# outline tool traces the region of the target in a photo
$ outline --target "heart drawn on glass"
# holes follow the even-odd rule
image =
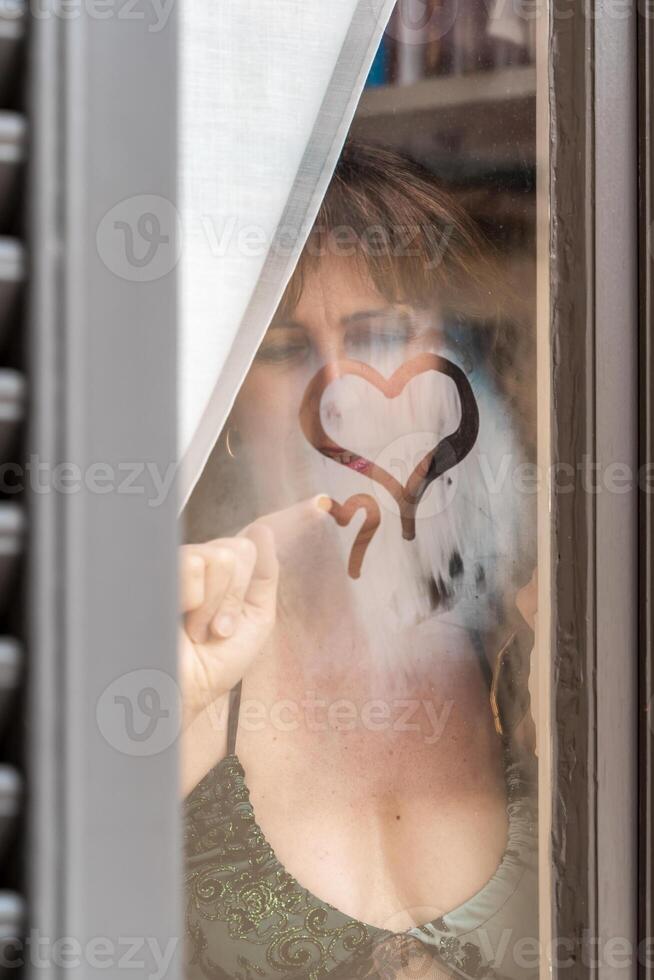
[[[364,471],[368,477],[384,487],[398,504],[403,537],[407,540],[414,540],[417,508],[430,484],[464,459],[475,445],[479,429],[478,406],[471,387],[463,371],[448,359],[433,353],[424,353],[406,362],[387,379],[370,365],[354,360],[344,359],[337,362],[338,376],[354,375],[360,377],[378,390],[389,400],[400,396],[408,382],[422,373],[435,371],[454,381],[460,401],[461,417],[458,427],[424,455],[411,473],[406,483],[402,484],[381,466],[338,445],[324,430],[320,416],[320,406],[324,392],[334,379],[334,365],[326,365],[317,372],[307,386],[300,408],[299,417],[303,433],[311,445],[325,456],[351,468]],[[372,516],[378,506],[369,494],[357,494],[341,505],[331,500],[332,512],[339,526],[345,526],[359,507],[366,507],[367,517],[355,542],[350,561],[351,577],[355,549],[358,554],[354,565],[359,572],[365,551],[379,524]],[[342,458],[344,452],[349,457],[346,463]],[[367,496],[373,507],[363,501]]]

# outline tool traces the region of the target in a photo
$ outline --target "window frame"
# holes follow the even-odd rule
[[[637,471],[638,315],[636,16],[635,3],[620,20],[599,7],[556,12],[550,19],[551,209],[552,462],[572,464],[576,471],[572,492],[552,494],[551,722],[553,767],[551,813],[552,886],[550,896],[553,939],[571,944],[551,967],[553,977],[616,976],[606,961],[593,970],[592,957],[611,937],[625,938],[636,949],[637,815],[637,752],[638,490],[634,480],[628,493],[591,495],[585,491],[577,466],[586,456],[602,467],[621,460]],[[634,963],[625,975],[635,975]]]
[[[640,379],[639,420],[639,467],[650,473],[654,460],[654,283],[653,268],[654,242],[652,232],[654,217],[654,161],[652,153],[652,140],[654,132],[654,29],[646,8],[639,10],[638,25],[639,184],[639,249],[640,321],[639,344]],[[638,849],[639,885],[639,939],[654,936],[654,725],[651,712],[654,708],[654,518],[652,494],[641,488],[639,518],[640,633],[639,638],[639,834]],[[654,980],[654,964],[639,963],[638,980]]]
[[[107,955],[115,972],[123,956],[147,962],[147,939],[176,946],[168,977],[181,976],[182,883],[176,744],[151,757],[125,754],[102,738],[96,718],[97,702],[115,677],[148,666],[175,675],[177,612],[177,505],[175,485],[158,507],[147,493],[94,493],[82,482],[80,492],[28,492],[30,543],[27,573],[28,707],[26,720],[28,797],[25,871],[29,900],[26,928],[49,940],[45,947],[25,949],[26,975],[48,980],[66,976],[106,977]],[[31,18],[27,99],[31,130],[28,182],[30,267],[28,356],[32,385],[26,450],[51,466],[66,460],[82,471],[99,460],[121,475],[120,464],[149,463],[163,473],[176,462],[176,272],[150,282],[134,282],[116,275],[102,260],[95,240],[99,221],[114,205],[134,195],[157,194],[176,204],[176,6],[160,31],[151,31],[147,16],[137,10],[129,16],[83,3],[65,13],[54,0],[47,0]],[[115,949],[92,960],[83,952],[79,968],[70,968],[52,952],[55,940],[69,938],[82,945],[96,936],[107,940]]]

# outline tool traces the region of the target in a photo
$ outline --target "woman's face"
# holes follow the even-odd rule
[[[232,417],[249,462],[255,469],[254,481],[261,473],[270,489],[295,482],[299,493],[321,491],[314,486],[302,486],[307,463],[317,453],[306,441],[300,429],[299,409],[308,384],[319,369],[328,366],[328,378],[339,379],[341,361],[351,359],[371,364],[386,376],[419,351],[434,348],[437,318],[433,311],[428,317],[406,306],[391,306],[356,262],[327,256],[306,276],[303,290],[295,310],[286,318],[276,317],[266,334],[237,399]],[[321,417],[326,429],[335,432],[343,421],[342,394],[333,386],[326,389],[321,404]],[[355,417],[350,410],[349,423]]]
[[[473,452],[429,488],[419,507],[415,541],[403,540],[397,502],[355,464],[364,456],[404,483],[425,452],[455,431],[461,417],[461,404],[454,382],[432,371],[415,376],[399,397],[390,398],[342,368],[344,359],[368,363],[387,379],[404,363],[427,351],[437,352],[461,366],[461,352],[445,336],[441,311],[390,305],[356,262],[327,256],[307,276],[298,304],[288,320],[277,316],[268,330],[239,393],[229,423],[235,435],[237,460],[228,463],[236,488],[231,495],[251,520],[322,493],[342,505],[358,494],[371,495],[380,507],[381,523],[367,549],[360,578],[350,584],[361,602],[370,602],[366,622],[378,624],[392,638],[395,634],[380,611],[386,611],[401,628],[434,615],[434,589],[448,600],[455,595],[463,618],[485,629],[501,596],[507,592],[524,523],[524,502],[509,492],[489,493],[488,474],[500,473],[503,459],[522,458],[505,407],[482,372],[471,372],[470,381],[478,403],[481,429]],[[336,445],[347,448],[352,457],[348,463],[322,452],[305,437],[299,415],[307,386],[318,371],[326,367],[331,381],[323,392],[319,407],[322,429]],[[360,518],[345,529],[330,521],[343,578]],[[321,561],[331,560],[331,546],[320,548]],[[483,571],[485,602],[479,599]]]

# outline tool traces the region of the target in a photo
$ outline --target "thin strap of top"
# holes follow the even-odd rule
[[[490,664],[480,635],[477,630],[471,630],[471,638],[474,649],[477,656],[482,674],[490,690],[492,683],[493,672]]]
[[[229,692],[227,743],[227,751],[229,755],[235,754],[235,748],[241,699],[242,683],[240,680]],[[485,680],[490,688],[492,680],[492,671],[486,655],[480,635],[477,631],[472,631],[471,636],[473,645],[478,658],[481,670]]]
[[[237,685],[230,690],[229,695],[227,738],[227,750],[229,756],[235,754],[235,748],[241,697],[242,683],[240,680]]]

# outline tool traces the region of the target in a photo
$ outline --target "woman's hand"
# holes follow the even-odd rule
[[[183,620],[180,632],[180,661],[179,670],[183,701],[182,724],[184,730],[239,682],[270,636],[275,621],[278,569],[273,532],[265,524],[255,523],[237,537],[217,539],[198,545],[186,545],[181,548],[181,608]]]
[[[242,679],[265,645],[275,625],[279,572],[277,549],[285,563],[296,564],[303,552],[313,555],[315,543],[321,540],[313,532],[323,533],[330,505],[327,498],[319,496],[262,518],[233,538],[217,539],[198,545],[188,545],[181,548],[181,603],[182,619],[179,649],[179,674],[182,692],[181,790],[185,796],[227,752],[226,727],[229,691]]]

